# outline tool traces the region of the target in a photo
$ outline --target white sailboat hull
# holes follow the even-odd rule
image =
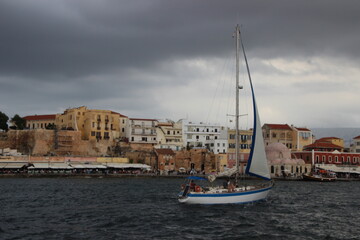
[[[266,199],[272,187],[272,186],[264,188],[251,190],[247,191],[228,193],[206,193],[208,192],[202,193],[203,192],[195,193],[191,192],[185,197],[179,197],[179,202],[189,204],[242,204],[254,202],[264,200]]]

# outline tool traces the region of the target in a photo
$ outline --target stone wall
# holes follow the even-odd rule
[[[7,133],[7,139],[0,141],[1,145],[14,149],[16,149],[23,154],[26,155],[30,154],[36,156],[52,155],[61,156],[107,156],[111,154],[115,144],[113,141],[105,140],[95,141],[97,140],[81,140],[81,132],[77,131],[61,131],[55,132],[54,130],[38,129],[33,130],[12,130]]]

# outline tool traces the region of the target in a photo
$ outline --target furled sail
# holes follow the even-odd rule
[[[207,176],[207,177],[210,182],[212,182],[218,177],[226,176],[229,177],[233,175],[237,172],[237,167],[235,167],[237,166],[233,167],[222,172],[212,175]]]

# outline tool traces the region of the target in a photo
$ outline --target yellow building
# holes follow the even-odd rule
[[[45,129],[51,126],[54,126],[56,117],[55,113],[50,115],[36,115],[26,116],[22,118],[26,120],[26,128],[29,129]]]
[[[239,130],[239,148],[240,148],[239,152],[244,153],[249,153],[251,148],[252,139],[253,131],[251,130]],[[236,142],[235,138],[236,130],[228,130],[228,151],[226,151],[230,154],[235,154],[235,146]]]
[[[311,129],[294,127],[293,125],[289,126],[288,124],[264,124],[262,128],[263,132],[264,140],[266,146],[272,143],[281,143],[285,145],[289,149],[293,151],[302,151],[304,146],[311,144],[313,142]]]
[[[313,142],[312,131],[307,128],[303,128],[293,127],[293,142],[292,147],[294,147],[290,150],[297,151],[302,151],[304,146],[306,146],[312,144]]]
[[[215,154],[215,161],[216,171],[219,172],[223,172],[228,166],[228,161],[227,154],[221,153],[219,154]]]
[[[183,148],[182,131],[182,124],[180,123],[175,123],[171,121],[167,122],[158,122],[156,130],[158,143],[157,144],[157,148],[164,148],[171,149],[175,151],[179,151]]]
[[[108,110],[102,110],[88,109],[84,106],[81,107],[68,109],[64,111],[64,113],[56,115],[56,125],[58,129],[63,129],[79,131],[81,132],[81,136],[83,140],[113,140],[119,138],[121,135],[121,131],[125,131],[125,125],[123,125],[123,120],[127,118],[127,117],[118,113]]]
[[[287,124],[264,124],[262,128],[263,130],[263,134],[264,138],[265,146],[269,145],[271,143],[280,143],[284,144],[287,148],[292,149],[293,147],[293,129]]]
[[[321,138],[315,141],[318,142],[328,142],[335,145],[340,146],[342,148],[344,148],[344,140],[340,138],[334,137],[323,137],[325,138]]]

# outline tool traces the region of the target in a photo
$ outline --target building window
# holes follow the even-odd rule
[[[319,163],[319,156],[316,156],[316,163]]]
[[[332,156],[329,156],[328,161],[330,164],[332,161]]]
[[[325,156],[323,154],[322,159],[322,163],[325,163]]]
[[[109,136],[109,132],[104,132],[104,139],[109,139],[110,137]]]
[[[91,131],[91,136],[95,136],[95,131]]]

